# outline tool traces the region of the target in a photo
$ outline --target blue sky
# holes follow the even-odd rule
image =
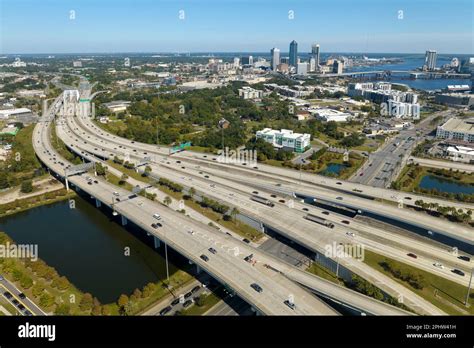
[[[79,53],[102,52],[156,52],[269,51],[271,47],[278,47],[285,53],[288,49],[288,43],[294,39],[299,43],[299,51],[308,51],[312,42],[319,42],[323,52],[379,52],[422,53],[427,49],[434,49],[441,53],[474,53],[473,33],[474,13],[472,0],[238,0],[0,0],[0,53]],[[184,11],[184,20],[179,19],[180,10]],[[289,11],[293,11],[295,18],[289,19]],[[403,11],[403,19],[398,18],[399,10]],[[70,19],[71,11],[75,11],[75,19]]]

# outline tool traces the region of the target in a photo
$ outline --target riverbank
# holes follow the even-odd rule
[[[26,198],[16,199],[7,203],[0,204],[0,217],[4,217],[10,215],[45,205],[47,205],[58,202],[64,200],[73,198],[76,195],[74,191],[68,191],[64,188],[60,188],[55,190],[33,195]]]

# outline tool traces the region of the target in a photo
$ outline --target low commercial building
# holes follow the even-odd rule
[[[309,109],[310,112],[318,119],[325,122],[333,121],[336,122],[347,122],[353,116],[349,113],[346,113],[339,111],[331,109]]]
[[[468,163],[474,163],[474,148],[463,146],[448,146],[445,151],[445,155],[449,157],[451,160],[456,161]]]
[[[274,130],[270,128],[266,128],[256,132],[256,137],[262,139],[271,144],[276,148],[288,149],[295,152],[301,153],[305,151],[310,145],[311,135],[306,133],[304,134],[299,133],[295,133],[291,130],[284,129],[278,130]]]
[[[437,137],[443,139],[449,140],[458,143],[474,143],[474,118],[464,119],[455,118],[451,118],[446,122],[442,125],[437,127]]]
[[[469,107],[474,104],[474,94],[454,93],[451,93],[447,94],[437,94],[435,97],[435,102],[440,104],[457,107]]]
[[[126,111],[131,102],[127,101],[111,101],[113,102],[106,103],[104,104],[110,111],[115,113],[120,112]]]
[[[38,97],[42,98],[46,97],[46,95],[43,90],[21,90],[17,92],[17,95],[20,97],[27,97],[29,98],[34,97]]]
[[[13,125],[9,125],[1,130],[0,131],[0,135],[11,135],[15,136],[18,133],[19,129]]]
[[[309,89],[304,86],[292,86],[292,88],[291,88],[287,86],[283,86],[272,83],[273,84],[265,84],[264,86],[268,89],[276,92],[281,95],[290,97],[294,97],[298,98],[308,96],[313,92],[313,89]]]
[[[243,99],[260,99],[264,96],[264,92],[261,90],[254,89],[250,87],[246,86],[245,86],[238,90],[239,96],[240,97]]]
[[[13,108],[15,109],[10,109],[0,110],[0,119],[7,119],[14,118],[20,116],[27,115],[31,115],[32,113],[30,109],[26,108]]]

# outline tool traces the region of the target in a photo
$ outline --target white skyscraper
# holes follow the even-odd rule
[[[240,58],[236,57],[234,59],[234,67],[238,68],[240,65]]]
[[[313,57],[311,57],[309,61],[309,71],[312,72],[316,71],[316,59]]]
[[[278,70],[277,69],[277,67],[280,63],[280,50],[277,48],[272,48],[271,51],[271,69],[274,71]]]
[[[319,44],[313,44],[312,47],[311,54],[314,59],[315,57],[316,65],[316,69],[317,71],[319,64],[320,66],[320,48]]]
[[[306,75],[308,71],[308,63],[304,62],[303,63],[299,62],[301,63],[297,63],[297,74],[300,75]]]
[[[437,52],[434,50],[427,50],[425,56],[425,62],[424,66],[425,70],[431,71],[435,69],[436,65],[437,56]]]

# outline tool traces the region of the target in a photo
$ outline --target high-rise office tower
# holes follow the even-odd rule
[[[317,69],[320,63],[320,48],[319,44],[313,44],[312,47],[311,54],[314,59],[315,57],[316,63],[316,69]]]
[[[311,57],[309,61],[309,71],[311,72],[315,72],[316,70],[316,59],[313,57]]]
[[[241,64],[244,65],[252,65],[253,63],[253,56],[244,56],[246,57],[241,57]]]
[[[289,64],[296,67],[297,63],[297,55],[298,57],[297,48],[297,43],[294,39],[290,44],[289,49]]]
[[[425,56],[425,62],[424,66],[425,70],[431,71],[435,69],[436,65],[437,56],[437,52],[434,50],[427,50]]]
[[[277,67],[280,63],[280,50],[277,48],[272,48],[271,51],[271,69],[274,71],[278,70],[277,69]]]

